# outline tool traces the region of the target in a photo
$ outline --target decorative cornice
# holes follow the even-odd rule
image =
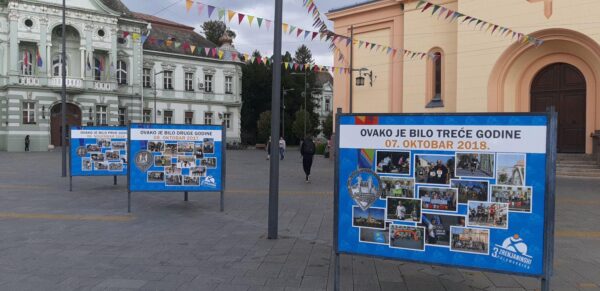
[[[183,66],[183,70],[187,73],[194,73],[196,72],[196,68],[194,67],[187,66]]]
[[[161,64],[163,70],[172,71],[174,71],[176,67],[175,65],[169,64]]]

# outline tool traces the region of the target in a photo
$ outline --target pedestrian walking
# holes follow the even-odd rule
[[[286,142],[284,138],[282,137],[280,137],[279,144],[280,161],[281,160],[283,160],[285,155],[286,146]]]
[[[30,151],[30,136],[28,135],[26,135],[25,140],[25,151]]]
[[[267,158],[265,159],[269,160],[270,159],[271,147],[271,137],[269,137],[266,147],[267,153]]]
[[[313,161],[313,158],[316,151],[316,147],[313,141],[310,137],[307,136],[302,143],[300,151],[303,158],[303,168],[306,175],[305,179],[306,183],[310,183],[310,174]]]

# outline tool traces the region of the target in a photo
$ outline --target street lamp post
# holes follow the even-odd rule
[[[142,42],[140,46],[141,46],[141,74],[142,78],[141,85],[141,107],[142,123],[145,123],[144,116],[144,84],[145,80],[144,75],[144,50],[143,45],[144,47],[144,42]],[[147,23],[147,32],[146,36],[149,36],[151,32],[152,28],[152,27],[151,23]]]
[[[282,135],[284,138],[285,139],[285,102],[285,97],[287,93],[287,92],[294,91],[294,88],[290,88],[292,89],[283,89],[282,92],[283,92],[282,97]]]
[[[61,73],[62,80],[61,99],[61,128],[62,126],[61,135],[62,145],[61,149],[62,157],[62,177],[67,177],[67,152],[66,148],[67,144],[67,139],[66,110],[66,0],[62,0],[62,32],[61,36],[62,38]]]
[[[153,82],[154,80],[153,86],[154,84],[154,104],[153,108],[154,114],[154,122],[156,125],[157,121],[157,116],[156,118],[157,112],[157,95],[156,76],[163,73],[164,73],[164,71],[159,71],[161,72],[154,73]]]

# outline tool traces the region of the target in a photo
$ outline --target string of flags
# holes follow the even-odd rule
[[[491,35],[497,34],[501,36],[511,36],[511,39],[524,43],[530,43],[536,46],[542,45],[544,41],[535,37],[518,32],[506,27],[496,24],[452,10],[440,5],[434,4],[424,0],[419,0],[415,10],[420,10],[421,13],[424,13],[431,8],[431,15],[433,16],[437,15],[438,19],[442,17],[450,22],[456,21],[460,21],[460,24],[470,25],[474,24],[474,28],[479,28],[479,30],[485,30],[486,33],[491,31]]]
[[[392,56],[394,58],[400,55],[413,59],[417,58],[420,59],[428,58],[435,59],[436,55],[433,53],[428,53],[403,49],[404,48],[395,48],[390,46],[378,44],[373,42],[366,41],[337,34],[328,29],[326,22],[322,19],[321,14],[314,0],[303,0],[303,5],[309,14],[312,14],[314,21],[313,26],[318,29],[330,39],[335,47],[335,49],[340,55],[339,60],[343,60],[343,55],[337,46],[334,45],[337,43],[341,43],[347,46],[352,45],[372,51],[385,53]]]

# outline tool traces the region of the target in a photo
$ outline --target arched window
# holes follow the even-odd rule
[[[427,90],[428,94],[428,101],[426,108],[444,107],[442,94],[443,90],[443,53],[440,49],[432,51],[430,60],[428,62],[428,86]]]
[[[21,51],[21,60],[19,61],[21,69],[21,74],[24,75],[29,75],[29,76],[33,75],[33,62],[36,60],[33,60],[33,53],[29,50],[26,49]]]
[[[116,71],[117,76],[117,80],[118,84],[127,84],[127,65],[125,61],[119,60],[117,62],[117,73]]]
[[[58,54],[54,56],[52,60],[52,64],[53,76],[62,76],[62,54]],[[68,76],[68,57],[65,62],[66,64],[66,73]]]

